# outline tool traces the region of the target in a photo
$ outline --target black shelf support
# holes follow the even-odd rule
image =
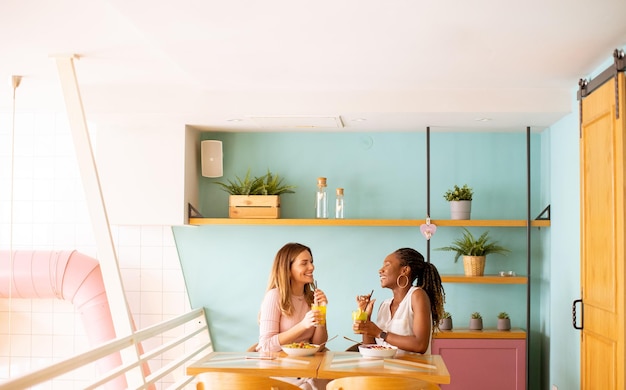
[[[549,205],[534,219],[537,220],[550,220],[550,205]]]
[[[204,218],[202,214],[190,203],[188,203],[188,218]]]
[[[426,130],[426,208],[427,218],[430,218],[430,127],[427,127]],[[426,258],[428,263],[432,262],[431,261],[431,255],[430,240],[426,240],[426,249],[427,253]]]
[[[531,297],[531,286],[532,282],[531,271],[531,129],[529,125],[526,129],[526,148],[527,192],[527,224],[526,228],[527,238],[527,263],[526,306],[526,388],[529,389],[530,379],[530,366],[531,358],[530,354],[531,348]]]

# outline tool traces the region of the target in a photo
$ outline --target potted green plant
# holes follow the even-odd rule
[[[268,170],[266,174],[261,176],[251,176],[249,168],[246,174],[242,179],[240,176],[235,176],[235,180],[227,180],[227,183],[223,182],[213,182],[223,190],[230,194],[229,199],[229,218],[280,218],[280,195],[288,193],[294,193],[295,186],[283,184],[284,179]]]
[[[283,179],[277,174],[273,174],[268,170],[267,174],[263,176],[264,180],[262,184],[262,190],[261,188],[262,195],[280,195],[288,193],[295,193],[294,188],[295,190],[296,186],[283,184]]]
[[[508,313],[504,312],[500,312],[497,317],[498,319],[497,325],[497,329],[500,330],[506,331],[511,329],[510,319]]]
[[[452,319],[452,317],[450,313],[446,311],[445,310],[438,326],[440,330],[451,330],[453,326]]]
[[[455,185],[444,194],[444,198],[450,203],[451,219],[456,220],[461,220],[470,219],[471,211],[471,203],[473,196],[473,190],[466,183],[461,187]]]
[[[482,330],[483,326],[482,315],[478,312],[473,312],[471,315],[470,319],[469,328],[471,330]]]
[[[435,250],[452,251],[456,252],[454,259],[455,263],[463,255],[464,270],[466,276],[483,276],[486,258],[487,254],[505,254],[510,252],[510,250],[500,245],[489,237],[488,231],[483,232],[477,239],[467,228],[463,228],[464,232],[462,237],[453,241],[451,245],[439,248]]]

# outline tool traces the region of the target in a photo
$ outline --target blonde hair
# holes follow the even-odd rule
[[[274,260],[269,278],[267,291],[277,287],[280,298],[280,310],[285,315],[290,317],[293,313],[293,307],[291,297],[294,292],[291,289],[291,267],[297,256],[299,256],[303,251],[307,251],[313,256],[310,248],[302,244],[296,243],[287,243],[277,253]],[[303,293],[306,300],[310,306],[313,302],[313,292],[305,285]]]

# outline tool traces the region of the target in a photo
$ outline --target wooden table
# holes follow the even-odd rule
[[[268,353],[254,352],[211,352],[191,365],[187,367],[187,375],[195,375],[206,372],[225,372],[242,373],[267,376],[290,377],[300,377],[315,378],[319,367],[324,356],[324,352],[319,352],[311,356],[301,357],[288,356],[283,352]]]
[[[334,379],[349,376],[364,376],[368,375],[387,376],[400,376],[420,379],[431,383],[450,384],[450,375],[444,362],[440,355],[427,355],[408,353],[397,353],[395,357],[386,359],[364,358],[357,352],[326,352],[317,373],[318,378]]]
[[[349,376],[369,375],[396,376],[415,378],[438,384],[450,384],[450,375],[444,362],[440,355],[426,355],[407,353],[399,353],[392,359],[382,359],[364,358],[357,352],[333,352],[327,351],[304,357],[287,356],[284,352],[267,353],[253,352],[212,352],[187,367],[187,375],[196,375],[206,372],[228,372],[281,377],[299,377],[333,379]]]

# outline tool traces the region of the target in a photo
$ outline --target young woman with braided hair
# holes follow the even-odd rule
[[[360,309],[366,311],[368,320],[353,323],[353,331],[363,334],[363,343],[368,344],[394,345],[400,350],[421,353],[430,353],[432,335],[442,317],[445,294],[438,271],[434,265],[425,261],[423,256],[417,251],[411,248],[401,248],[390,254],[385,258],[379,272],[381,287],[391,289],[394,297],[384,300],[379,308],[376,321],[370,321],[375,301],[368,295],[357,296],[357,303]]]

